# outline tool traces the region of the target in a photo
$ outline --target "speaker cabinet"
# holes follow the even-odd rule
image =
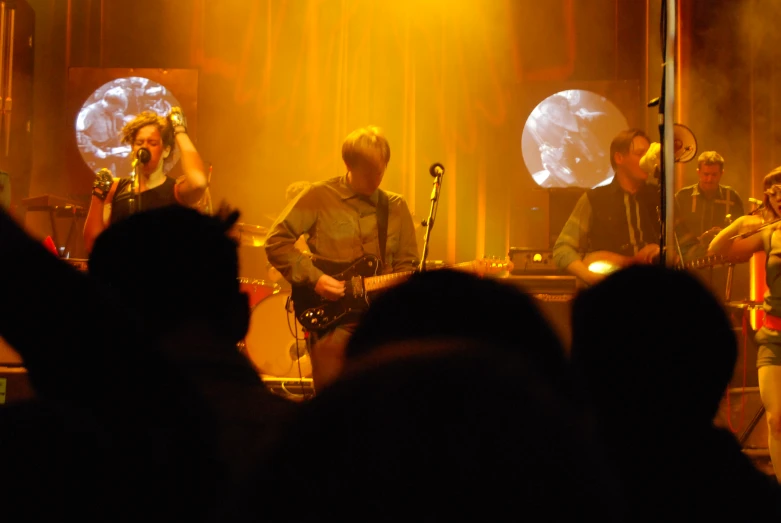
[[[0,366],[0,405],[13,403],[30,399],[34,397],[34,392],[29,380],[26,369],[22,367],[8,367]]]

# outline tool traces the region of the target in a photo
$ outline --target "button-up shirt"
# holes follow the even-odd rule
[[[730,222],[745,214],[742,202],[738,194],[728,186],[719,185],[718,193],[712,196],[708,196],[700,191],[698,183],[694,185],[682,188],[676,195],[679,208],[692,233],[698,236],[714,227],[724,228]],[[725,218],[730,214],[730,220]]]
[[[377,218],[377,209],[379,190],[368,196],[361,195],[352,190],[345,175],[313,184],[290,202],[272,226],[266,240],[265,247],[269,262],[292,284],[309,284],[313,287],[323,272],[313,264],[312,258],[337,262],[351,262],[366,254],[371,254],[380,257],[380,251]],[[400,195],[385,191],[388,197],[388,223],[384,272],[401,272],[415,269],[419,258],[417,243],[412,217],[406,202]],[[295,241],[303,234],[308,234],[307,244],[312,254],[311,258],[295,248]]]

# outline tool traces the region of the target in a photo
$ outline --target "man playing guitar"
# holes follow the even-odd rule
[[[582,253],[600,253],[612,265],[622,266],[631,263],[650,263],[659,257],[659,244],[661,231],[659,214],[660,198],[659,187],[648,183],[649,173],[654,167],[640,164],[652,144],[647,135],[640,129],[629,129],[620,132],[612,141],[610,147],[610,159],[615,175],[612,183],[588,191],[580,198],[560,234],[553,248],[553,258],[557,266],[568,271],[591,286],[605,276],[590,269],[589,257],[582,258]],[[698,245],[697,239],[687,231],[684,222],[675,225],[681,250],[686,254]]]
[[[389,143],[377,127],[365,127],[351,132],[342,145],[342,157],[347,171],[345,175],[312,184],[289,203],[272,226],[265,244],[268,260],[294,288],[294,302],[297,290],[310,291],[327,300],[341,300],[345,295],[345,282],[330,276],[340,271],[327,269],[329,265],[348,264],[366,255],[373,255],[382,261],[381,273],[395,273],[415,270],[419,256],[413,220],[406,202],[400,195],[379,190],[390,156]],[[309,331],[308,346],[312,363],[312,376],[315,389],[319,390],[337,377],[343,367],[346,344],[357,323],[357,314],[348,314],[324,330]],[[306,256],[295,247],[295,242],[303,233],[308,235],[307,244],[312,256]]]

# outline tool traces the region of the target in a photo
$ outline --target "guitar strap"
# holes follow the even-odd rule
[[[379,248],[380,250],[380,257],[384,267],[386,260],[385,256],[386,252],[387,232],[388,226],[389,204],[387,193],[378,188],[377,220]]]

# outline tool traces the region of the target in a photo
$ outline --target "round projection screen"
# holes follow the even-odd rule
[[[120,134],[123,126],[138,114],[144,111],[152,111],[165,118],[173,106],[181,106],[177,100],[165,86],[144,77],[127,77],[115,79],[101,86],[92,93],[82,106],[76,119],[75,126],[78,148],[83,159],[93,171],[108,167],[115,176],[129,175],[130,163],[127,158],[131,150],[131,145],[121,143]],[[176,147],[170,160],[164,163],[164,171],[168,172],[178,162],[179,152]]]
[[[571,187],[591,188],[609,183],[613,177],[609,152],[610,143],[617,133],[627,128],[626,119],[619,109],[604,97],[585,90],[567,90],[551,95],[538,104],[527,119],[522,136],[522,152],[525,164],[537,185],[544,188]]]

